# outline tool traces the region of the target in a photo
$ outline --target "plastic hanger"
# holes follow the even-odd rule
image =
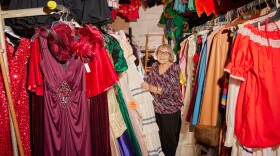
[[[272,17],[268,18],[268,23],[271,23],[275,21],[280,19],[280,8],[277,8],[276,12]],[[266,21],[265,21],[260,22],[262,23],[258,22],[252,24],[253,26],[264,25]],[[263,19],[263,20],[267,20],[265,19],[267,18]]]
[[[21,37],[15,34],[10,26],[5,26],[4,32],[7,33],[13,37],[17,38],[18,39],[22,38]]]

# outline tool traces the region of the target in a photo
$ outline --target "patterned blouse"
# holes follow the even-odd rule
[[[177,112],[183,105],[180,95],[180,86],[179,77],[180,69],[178,65],[176,64],[172,64],[164,73],[160,75],[159,72],[159,63],[155,62],[152,66],[150,73],[145,77],[145,81],[148,83],[156,86],[162,88],[162,94],[156,94],[152,93],[154,99],[153,103],[155,108],[155,112],[161,114],[169,114]]]

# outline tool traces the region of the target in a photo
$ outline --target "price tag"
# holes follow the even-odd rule
[[[130,108],[135,110],[136,108],[137,110],[137,106],[136,102],[132,101],[130,103],[129,101],[129,106]]]
[[[89,63],[85,63],[84,65],[86,69],[87,73],[91,72],[90,68],[88,64]]]

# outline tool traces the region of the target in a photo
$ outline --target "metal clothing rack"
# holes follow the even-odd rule
[[[193,30],[195,30],[201,28],[201,27],[214,26],[218,25],[220,22],[221,21],[225,22],[229,22],[233,20],[237,16],[243,15],[241,14],[249,10],[251,10],[256,6],[258,6],[269,1],[273,1],[271,2],[275,3],[276,8],[278,8],[280,4],[279,4],[278,0],[255,0],[243,6],[233,10],[227,11],[228,12],[224,15],[221,15],[199,26],[193,28]]]
[[[24,152],[22,144],[19,130],[16,116],[14,108],[14,105],[10,88],[9,80],[7,74],[8,76],[8,63],[6,55],[6,47],[5,43],[4,32],[5,24],[4,19],[10,18],[14,18],[31,16],[48,15],[58,11],[60,11],[64,13],[70,13],[70,11],[66,8],[61,5],[57,5],[54,1],[49,1],[48,3],[48,7],[34,8],[27,9],[9,10],[6,11],[1,9],[1,3],[0,6],[0,40],[1,44],[0,51],[1,49],[0,59],[0,63],[4,84],[9,107],[15,131],[16,138],[20,156],[24,156]]]

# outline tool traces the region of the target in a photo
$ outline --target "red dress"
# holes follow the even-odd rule
[[[207,15],[208,17],[211,13],[215,13],[213,14],[218,15],[218,12],[216,2],[215,0],[195,0],[196,10],[198,17],[199,15],[199,18],[204,11]]]
[[[30,139],[30,121],[29,106],[29,102],[27,90],[27,64],[30,54],[30,40],[23,38],[20,42],[19,46],[16,50],[10,45],[6,44],[8,61],[9,66],[10,84],[14,106],[18,124],[22,142],[24,150],[26,156],[31,156]],[[10,136],[10,129],[8,113],[8,104],[6,99],[5,90],[3,86],[3,80],[1,75],[0,78],[0,102],[1,106],[0,111],[0,120],[1,124],[0,133],[0,144],[1,146],[0,155],[4,155],[7,156],[12,155],[11,143]]]
[[[28,81],[28,90],[35,93],[36,95],[43,96],[43,78],[40,67],[39,65],[42,59],[39,42],[39,38],[35,38],[31,45],[31,54],[29,64]]]
[[[280,58],[280,30],[269,32],[259,30],[251,25],[248,25],[243,28],[239,29],[231,54],[231,62],[226,67],[226,71],[230,72],[231,77],[244,81],[243,82],[240,87],[239,93],[236,106],[235,134],[241,144],[247,147],[254,148],[262,148],[271,147],[280,144],[280,132],[279,134],[280,124],[280,68],[279,64]]]
[[[104,45],[104,39],[101,33],[95,26],[91,25],[85,25],[85,27],[80,29],[78,32],[80,38],[77,42],[84,42],[88,44],[91,44],[87,47],[91,47],[91,51],[94,52],[94,56],[93,60],[89,63],[88,62],[89,69],[86,74],[86,79],[87,97],[90,98],[99,94],[105,91],[118,81],[118,77],[115,71]]]
[[[140,0],[135,0],[130,2],[132,3],[130,4],[123,4],[119,6],[119,9],[116,9],[112,10],[111,15],[114,20],[116,19],[116,16],[117,14],[120,15],[126,19],[130,20],[135,19],[139,19],[139,9],[141,5],[141,4]]]

